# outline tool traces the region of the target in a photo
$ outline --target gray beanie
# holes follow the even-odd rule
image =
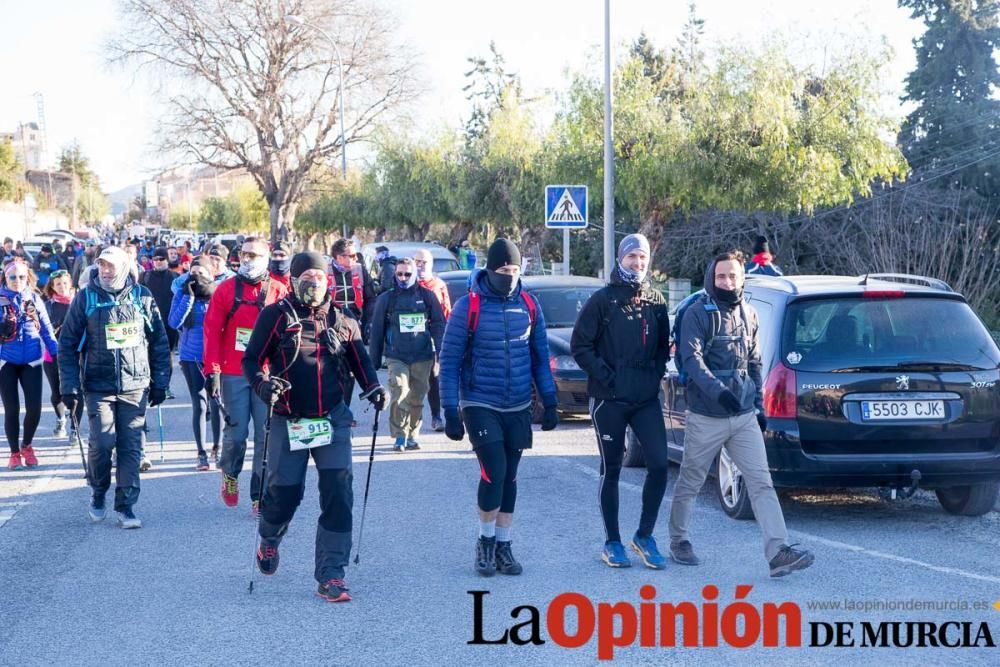
[[[618,249],[617,258],[619,262],[629,253],[635,250],[640,249],[644,251],[648,256],[650,253],[650,246],[646,236],[636,233],[625,237],[621,242]]]

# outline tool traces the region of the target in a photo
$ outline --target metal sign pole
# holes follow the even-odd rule
[[[570,230],[566,227],[563,231],[563,251],[564,271],[564,275],[568,276],[571,274],[570,267]]]

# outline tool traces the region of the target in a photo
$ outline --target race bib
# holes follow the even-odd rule
[[[399,325],[401,333],[422,333],[426,331],[426,313],[401,313],[399,316]]]
[[[330,444],[332,440],[332,425],[329,419],[324,418],[304,419],[291,419],[287,421],[287,426],[289,441],[289,450],[294,451],[313,448]]]
[[[235,350],[241,352],[245,351],[252,333],[252,328],[237,328],[235,338]]]
[[[139,320],[114,324],[107,324],[105,328],[106,332],[106,346],[108,350],[133,348],[139,346],[142,341],[142,331],[143,323]]]

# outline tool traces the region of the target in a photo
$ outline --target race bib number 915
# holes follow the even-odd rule
[[[106,332],[106,345],[108,350],[133,348],[140,345],[143,323],[137,320],[128,322],[112,324],[107,324],[105,328]]]
[[[315,419],[296,419],[287,421],[287,426],[289,441],[289,449],[293,451],[323,446],[331,443],[332,437],[332,425],[328,418],[317,418]]]

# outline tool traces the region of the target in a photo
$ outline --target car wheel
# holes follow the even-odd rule
[[[948,513],[965,516],[982,516],[993,509],[1000,491],[1000,481],[971,485],[936,489],[935,493],[941,505]]]
[[[739,520],[749,520],[755,518],[745,483],[741,472],[724,447],[717,458],[716,489],[723,511],[732,518]]]
[[[624,454],[623,463],[624,467],[645,467],[644,453],[641,445],[631,427],[627,428],[625,440],[626,446]]]

